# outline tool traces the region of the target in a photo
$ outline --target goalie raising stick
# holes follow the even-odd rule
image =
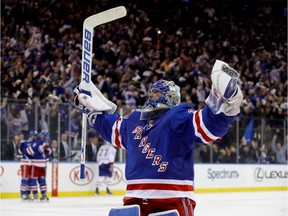
[[[98,105],[102,106],[97,108],[101,111],[106,111],[110,110],[112,114],[115,111],[116,107],[114,104],[109,102],[91,82],[92,57],[93,41],[93,29],[97,26],[101,25],[126,16],[127,12],[124,6],[119,6],[91,16],[85,19],[83,26],[82,54],[81,80],[79,87],[74,90],[76,94],[80,92],[84,94],[84,95],[96,97],[102,101],[106,103]],[[80,175],[80,179],[85,179],[85,152],[87,133],[86,134],[87,128],[87,115],[86,117],[87,112],[86,107],[82,107],[82,126],[81,149],[81,154]],[[94,89],[91,94],[91,84]]]
[[[238,72],[231,68],[227,63],[217,60],[214,65],[211,76],[212,82],[212,89],[206,101],[207,107],[197,110],[185,104],[180,104],[180,89],[173,81],[161,80],[154,83],[149,89],[146,101],[142,109],[133,111],[127,119],[117,114],[112,114],[116,108],[114,104],[99,96],[97,89],[91,84],[92,94],[79,93],[76,97],[82,105],[91,111],[88,117],[89,122],[104,139],[116,147],[127,149],[125,174],[127,181],[126,194],[124,198],[124,205],[140,205],[141,216],[157,212],[161,212],[176,209],[181,216],[192,216],[196,204],[194,200],[194,182],[193,155],[195,142],[206,143],[212,142],[225,135],[231,123],[240,111],[240,105],[243,98],[241,90],[237,84]],[[103,107],[107,107],[106,111]]]

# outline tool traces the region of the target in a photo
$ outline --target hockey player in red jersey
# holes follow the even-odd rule
[[[240,105],[243,98],[240,88],[237,83],[238,73],[225,62],[217,60],[213,67],[211,76],[212,82],[211,92],[206,100],[207,107],[197,110],[185,104],[180,104],[180,88],[171,81],[160,80],[153,84],[149,89],[146,102],[143,108],[132,112],[129,117],[125,118],[117,114],[113,114],[116,109],[116,105],[102,97],[98,89],[91,83],[91,96],[81,93],[81,88],[75,104],[84,106],[91,111],[88,118],[89,122],[103,138],[117,147],[127,149],[125,174],[127,181],[126,194],[124,198],[124,205],[140,205],[141,216],[145,216],[152,213],[161,212],[176,209],[181,216],[192,216],[196,204],[194,200],[194,181],[193,156],[194,142],[210,143],[226,134],[231,123],[240,111]]]

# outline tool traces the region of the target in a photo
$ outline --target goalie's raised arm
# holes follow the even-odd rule
[[[241,90],[237,82],[237,78],[239,77],[239,73],[228,65],[228,64],[220,60],[216,60],[212,70],[211,76],[212,82],[212,87],[210,93],[205,102],[212,112],[216,114],[223,113],[228,116],[235,116],[240,113],[240,107],[243,97]]]

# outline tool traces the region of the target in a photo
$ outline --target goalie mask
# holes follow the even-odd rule
[[[168,109],[169,109],[176,106],[180,104],[180,87],[176,85],[173,81],[160,80],[156,82],[149,88],[146,101],[142,109],[141,113],[140,120],[147,120],[155,118],[159,116]]]

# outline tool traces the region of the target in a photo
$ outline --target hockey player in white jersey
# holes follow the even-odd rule
[[[193,158],[195,142],[209,143],[214,141],[226,134],[231,123],[240,111],[240,106],[243,96],[237,81],[239,74],[225,62],[217,60],[214,65],[211,73],[212,87],[209,95],[206,100],[207,106],[197,111],[192,107],[180,103],[180,88],[171,81],[159,80],[149,88],[146,102],[142,109],[133,111],[127,119],[117,114],[113,114],[116,109],[116,105],[101,96],[99,90],[91,83],[91,96],[81,93],[76,97],[76,105],[83,105],[91,111],[88,118],[90,125],[107,141],[117,147],[127,150],[126,159],[125,176],[127,180],[126,194],[124,198],[124,205],[140,205],[141,216],[145,216],[154,213],[176,209],[180,216],[193,216],[196,203],[194,199],[194,165]]]
[[[98,195],[100,194],[100,190],[103,184],[106,186],[106,194],[111,195],[112,195],[111,190],[110,192],[109,186],[112,182],[113,168],[115,160],[116,154],[116,150],[114,146],[106,142],[106,143],[99,148],[97,155],[97,161],[99,169],[99,173],[96,185],[96,194]]]

